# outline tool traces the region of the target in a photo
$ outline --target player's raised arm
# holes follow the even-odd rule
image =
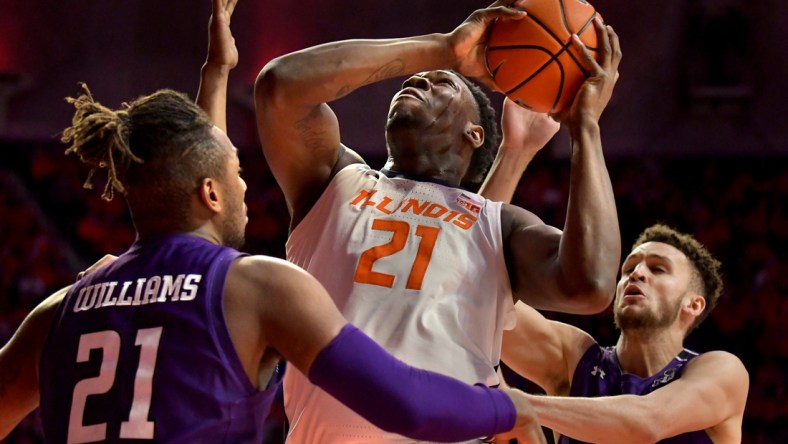
[[[238,0],[212,0],[212,15],[209,23],[208,50],[206,60],[202,67],[196,102],[208,115],[215,125],[227,133],[226,107],[227,103],[227,91],[230,71],[238,64],[238,52],[230,28],[230,20]]]
[[[617,36],[611,27],[603,25],[600,20],[595,20],[600,44],[600,62],[596,60],[576,37],[573,43],[583,55],[583,62],[590,76],[582,85],[571,107],[556,117],[568,126],[571,139],[571,166],[569,195],[566,220],[562,231],[543,224],[531,214],[515,207],[505,205],[502,217],[511,268],[513,288],[517,297],[537,308],[574,313],[594,313],[602,310],[611,302],[614,291],[621,245],[615,201],[603,154],[599,123],[599,119],[611,96],[616,81],[621,52]]]
[[[497,153],[490,170],[481,186],[479,193],[488,199],[510,203],[514,195],[517,186],[524,172],[537,153],[548,143],[560,128],[560,124],[545,113],[538,113],[518,105],[508,98],[504,100],[501,119],[502,137]]]
[[[503,6],[506,2],[497,2],[491,7],[475,11],[469,18],[449,34],[431,34],[405,38],[372,40],[349,40],[323,44],[285,55],[269,62],[261,71],[256,82],[255,97],[258,129],[264,153],[273,173],[284,192],[295,225],[321,194],[333,174],[345,165],[362,161],[353,153],[349,153],[341,144],[338,120],[327,103],[345,96],[361,87],[387,79],[435,69],[457,69],[460,73],[485,80],[488,75],[481,64],[482,43],[488,24],[500,17],[516,18],[523,15]]]

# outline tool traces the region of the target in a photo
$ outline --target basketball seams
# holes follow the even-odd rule
[[[561,77],[561,81],[553,105],[550,109],[554,109],[555,105],[560,99],[563,88],[564,72],[563,66],[558,58],[567,48],[563,42],[554,32],[535,16],[528,14],[524,19],[530,19],[557,43],[560,49],[554,53],[542,46],[530,45],[509,45],[487,46],[487,52],[506,49],[534,49],[542,51],[552,56],[528,77],[504,94],[508,95],[521,88],[545,69],[549,65],[554,62],[558,64]],[[504,61],[496,66],[494,70],[489,70],[494,80],[499,69],[503,66]]]
[[[570,40],[572,34],[580,35],[584,32],[597,16],[597,11],[594,9],[592,9],[592,14],[586,22],[577,32],[573,32],[569,23],[566,13],[564,5],[564,0],[559,0],[559,8],[561,16],[562,21],[565,29],[570,36]],[[585,46],[591,50],[597,51],[597,48],[590,48],[592,47]]]
[[[547,26],[540,20],[535,16],[530,13],[528,13],[525,18],[531,20],[541,28],[549,35],[555,40],[555,42],[559,44],[559,46],[563,46],[564,44],[563,40],[559,37]],[[571,32],[570,35],[571,37]]]
[[[550,55],[550,59],[541,66],[536,70],[528,77],[510,90],[504,93],[507,95],[513,93],[531,80],[544,70],[548,66],[552,63],[555,62],[560,66],[562,74],[562,82],[563,80],[563,67],[559,65],[561,65],[560,61],[557,60],[557,55],[540,46],[533,46],[528,49],[534,49],[542,51]],[[496,67],[496,72],[502,65],[506,62],[503,62]],[[560,50],[558,54],[564,51]],[[521,49],[519,48],[512,48],[515,49]]]
[[[587,78],[589,74],[585,69],[582,64],[572,52],[567,50],[567,52],[572,60]],[[577,34],[579,35],[583,33],[588,27],[593,22],[597,15],[595,10],[590,18],[581,28]],[[584,46],[590,51],[596,52],[599,49],[590,47],[584,43]],[[566,46],[568,47],[571,42]]]
[[[546,64],[554,62],[561,63],[558,59],[562,52],[566,51],[577,66],[587,78],[589,74],[576,57],[568,48],[571,44],[571,34],[573,34],[566,19],[563,0],[559,0],[561,17],[564,23],[565,28],[570,35],[570,42],[565,42],[559,37],[537,17],[529,13],[525,18],[531,20],[543,30],[559,44],[560,48]],[[487,51],[493,51],[497,49],[522,49],[528,46],[506,45],[500,45],[498,46],[488,46]],[[579,35],[583,33],[593,21],[598,13],[594,10],[590,18],[581,28],[577,34]],[[518,89],[534,76],[543,70],[546,66],[541,66],[534,74],[507,93],[508,94]],[[494,70],[490,70],[493,75],[493,79],[495,79],[495,74],[502,65],[500,63]],[[590,51],[597,51],[597,49],[586,46]],[[530,46],[535,49],[540,47]]]
[[[593,36],[587,35],[596,28],[592,24],[600,15],[587,1],[577,0],[577,6],[570,0],[550,0],[546,4],[524,0],[517,0],[516,5],[528,12],[520,26],[503,26],[499,23],[493,24],[488,31],[488,39],[493,33],[493,27],[497,36],[488,40],[485,51],[488,72],[499,87],[505,86],[505,95],[526,107],[543,112],[555,112],[568,106],[567,101],[572,97],[564,97],[591,75],[584,67],[583,54],[585,50],[598,55],[599,42],[593,43],[594,47],[587,45],[588,40],[594,41]],[[585,49],[575,50],[571,35],[579,35]],[[572,32],[573,24],[582,24],[576,32]],[[565,42],[558,34],[562,33],[569,35]],[[556,67],[549,67],[554,63]]]
[[[545,63],[537,70],[527,78],[510,90],[504,94],[509,95],[520,89],[547,68],[551,64],[554,62],[558,68],[560,75],[560,79],[553,104],[551,107],[550,111],[553,111],[560,100],[562,95],[564,83],[565,75],[563,64],[561,62],[557,57],[565,50],[561,49],[557,54],[553,55],[549,61]],[[549,51],[544,51],[552,55]],[[538,47],[540,49],[544,48]]]
[[[488,54],[497,50],[508,50],[529,49],[541,51],[547,54],[551,57],[544,65],[535,72],[535,75],[542,70],[545,66],[553,61],[553,53],[541,46],[535,45],[501,45],[488,48]],[[489,56],[488,59],[488,70],[495,81],[498,70],[506,63],[506,60],[502,60],[495,68],[491,70],[489,64]],[[516,89],[520,86],[514,88]]]
[[[559,0],[559,10],[561,18],[564,24],[565,29],[568,33],[570,36],[570,40],[573,33],[567,19],[563,0]]]
[[[488,51],[515,49],[531,49],[538,50],[550,55],[550,58],[529,76],[511,89],[505,92],[506,95],[510,95],[525,85],[547,68],[550,64],[555,63],[558,67],[560,74],[560,81],[558,85],[557,92],[551,110],[552,111],[560,100],[563,92],[563,85],[565,77],[564,67],[559,57],[565,52],[572,56],[571,51],[568,51],[568,46],[561,46],[557,52],[553,53],[542,46],[532,45],[501,45],[493,47],[488,47]],[[505,60],[497,65],[491,72],[494,81],[498,70],[505,64]],[[580,66],[581,72],[587,75],[584,70]]]
[[[578,36],[583,34],[588,27],[594,20],[597,16],[598,15],[596,11],[595,10],[589,19],[580,29],[577,33]],[[596,51],[599,49],[596,47],[590,47],[587,45],[583,45],[587,48],[592,51]]]
[[[565,76],[563,65],[559,61],[557,64],[559,69],[560,75],[560,81],[555,99],[551,107],[550,112],[554,111],[560,100],[562,98],[564,86]]]

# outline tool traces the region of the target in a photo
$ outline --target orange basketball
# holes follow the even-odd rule
[[[582,66],[579,52],[572,46],[571,35],[577,34],[589,50],[597,56],[597,32],[592,20],[598,15],[595,8],[584,0],[517,0],[512,6],[526,11],[528,15],[520,20],[499,20],[490,27],[486,51],[487,67],[496,84],[511,100],[538,112],[558,112],[570,106],[579,88],[588,75]]]

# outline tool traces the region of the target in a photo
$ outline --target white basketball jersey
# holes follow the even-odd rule
[[[305,269],[324,285],[346,318],[396,357],[413,366],[449,375],[468,383],[499,384],[495,368],[499,362],[502,331],[514,327],[515,320],[511,288],[503,254],[500,214],[501,205],[470,192],[433,183],[400,178],[389,178],[365,165],[355,164],[345,168],[334,177],[321,197],[292,233],[287,244],[287,259]],[[291,366],[285,376],[285,410],[290,421],[289,444],[409,442],[413,440],[378,429],[308,381],[304,375]]]

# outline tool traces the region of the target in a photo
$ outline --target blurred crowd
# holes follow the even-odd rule
[[[784,323],[788,313],[788,158],[609,158],[608,165],[614,186],[625,254],[641,230],[658,221],[695,235],[722,261],[726,291],[708,320],[688,338],[687,345],[698,352],[720,348],[740,356],[750,374],[750,389],[744,423],[744,443],[769,443],[788,442],[788,405],[785,388],[788,383],[788,330]],[[72,282],[77,273],[106,253],[120,254],[134,241],[134,232],[121,196],[108,203],[100,198],[104,178],[100,172],[94,176],[94,190],[82,189],[87,172],[76,158],[66,158],[60,144],[0,142],[0,344],[6,343],[27,313],[47,295]],[[249,221],[245,251],[283,257],[289,219],[283,197],[257,148],[240,150],[243,177],[248,183],[247,200]],[[549,224],[562,227],[565,214],[569,170],[567,161],[540,154],[528,169],[513,202],[532,211]],[[610,310],[594,316],[545,315],[579,326],[594,335],[601,344],[613,344],[617,337]],[[7,443],[43,443],[37,417],[34,413],[6,439]],[[273,436],[279,435],[280,414],[272,420]],[[531,391],[536,389],[525,381],[516,381]]]

